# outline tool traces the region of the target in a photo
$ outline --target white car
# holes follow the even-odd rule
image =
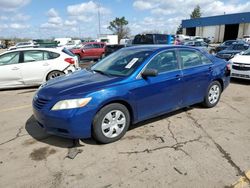
[[[234,58],[230,59],[231,69],[231,77],[246,79],[250,80],[250,47],[248,50],[244,51],[239,54],[235,55]]]
[[[36,86],[40,85],[44,82],[53,78],[66,74],[73,72],[79,68],[78,59],[76,56],[66,49],[59,50],[55,49],[41,48],[30,48],[28,49],[19,49],[11,51],[6,51],[0,55],[0,89],[3,89],[19,87]]]

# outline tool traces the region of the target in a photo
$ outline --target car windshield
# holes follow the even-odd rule
[[[242,51],[242,55],[250,55],[250,47],[249,49],[243,52]]]
[[[129,48],[127,49],[123,49],[116,52],[105,58],[96,64],[91,67],[91,70],[102,74],[116,76],[127,76],[131,75],[142,62],[153,53],[153,49],[144,49],[146,48],[140,49]]]

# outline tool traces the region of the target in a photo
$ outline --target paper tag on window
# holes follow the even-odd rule
[[[129,69],[137,62],[139,58],[133,58],[126,66],[126,67],[124,68]]]

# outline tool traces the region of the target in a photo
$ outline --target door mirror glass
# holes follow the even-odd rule
[[[152,77],[156,77],[158,75],[158,71],[155,69],[147,69],[143,71],[142,76],[143,78]]]

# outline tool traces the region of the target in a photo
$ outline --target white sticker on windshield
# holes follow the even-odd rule
[[[126,66],[126,67],[124,68],[129,69],[137,62],[139,58],[133,58]]]

